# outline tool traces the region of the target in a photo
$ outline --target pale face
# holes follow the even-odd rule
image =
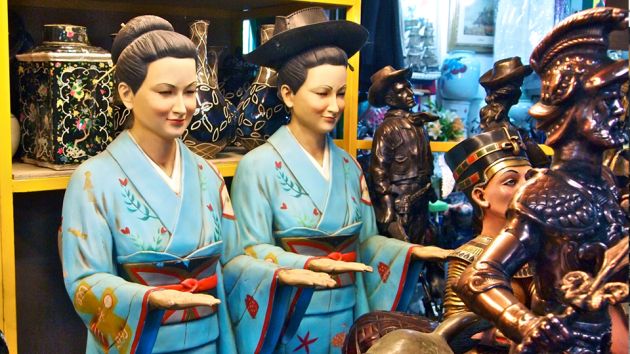
[[[306,79],[302,86],[294,93],[285,85],[281,88],[284,101],[291,110],[291,125],[299,125],[301,129],[323,134],[327,134],[333,130],[344,110],[347,72],[345,66],[324,64],[313,68],[308,69]]]
[[[505,220],[508,207],[513,196],[520,186],[524,184],[526,180],[526,174],[532,168],[529,166],[518,166],[514,167],[507,167],[497,172],[483,188],[474,188],[472,195],[473,201],[477,203],[482,209],[484,214],[484,218],[489,217],[497,218]]]
[[[155,61],[149,64],[146,77],[142,84],[134,94],[124,82],[119,85],[119,92],[126,107],[133,111],[134,121],[131,131],[135,139],[154,139],[170,141],[181,136],[190,122],[196,106],[195,92],[196,88],[196,64],[193,58],[179,58],[167,57]]]

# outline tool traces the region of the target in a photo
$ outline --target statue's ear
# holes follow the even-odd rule
[[[289,109],[293,109],[292,108],[294,104],[294,94],[290,87],[288,85],[284,84],[280,87],[280,92],[282,100],[287,107]]]
[[[481,209],[487,209],[490,205],[490,204],[485,198],[485,191],[483,188],[479,187],[475,187],[472,192],[471,194],[471,198],[473,202],[477,204]]]
[[[132,110],[133,108],[134,94],[131,88],[128,84],[124,82],[120,82],[118,86],[118,93],[119,95],[121,100],[127,109]]]
[[[388,88],[384,97],[384,101],[388,106],[392,106],[395,105],[396,97],[395,93],[394,92],[390,87],[389,90]]]

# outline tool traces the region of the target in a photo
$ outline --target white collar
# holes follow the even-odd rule
[[[318,161],[304,148],[297,138],[293,134],[288,126],[286,126],[289,132],[293,138],[297,141],[299,146],[311,162],[315,168],[319,171],[323,178],[327,181],[330,179],[330,156],[328,143],[328,139],[326,137],[325,141],[324,154],[322,164],[321,166]]]
[[[160,177],[164,180],[169,187],[174,193],[179,194],[181,190],[181,160],[179,143],[175,140],[176,150],[175,159],[172,174],[171,176],[168,176],[162,168],[152,160],[140,146],[136,141],[130,131],[129,133],[130,138],[137,146],[150,163],[155,169]]]

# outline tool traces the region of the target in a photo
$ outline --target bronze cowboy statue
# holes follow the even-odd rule
[[[428,137],[424,124],[438,118],[428,113],[411,111],[416,104],[409,80],[411,73],[410,68],[397,70],[387,65],[371,77],[372,84],[368,93],[368,102],[375,107],[389,106],[383,122],[375,132],[372,148],[372,157],[369,171],[371,180],[374,208],[380,233],[394,238],[419,244],[424,244],[424,235],[428,221],[428,202],[437,200],[430,181],[433,171],[433,160]]]
[[[541,100],[530,109],[530,113],[537,121],[537,127],[545,131],[548,145],[555,149],[550,168],[538,171],[516,194],[509,208],[507,225],[485,251],[462,275],[456,289],[467,306],[477,313],[494,322],[504,335],[519,344],[516,351],[523,353],[559,352],[574,353],[608,353],[611,347],[611,316],[617,303],[628,299],[628,231],[630,224],[619,204],[618,192],[602,174],[602,156],[605,149],[618,148],[627,140],[622,123],[625,113],[621,86],[628,81],[628,60],[611,60],[606,54],[609,33],[613,30],[628,30],[628,9],[596,8],[575,14],[557,25],[533,51],[529,63],[542,79]],[[534,283],[536,292],[530,309],[516,299],[510,287],[510,279],[521,266],[532,259],[535,263]]]
[[[493,68],[482,75],[478,82],[484,87],[486,94],[485,101],[487,105],[480,109],[480,124],[482,131],[487,132],[502,128],[503,127],[509,128],[512,126],[508,113],[513,105],[517,104],[521,95],[521,87],[525,78],[532,73],[532,68],[528,65],[523,65],[519,56],[502,59],[494,63]],[[519,131],[527,150],[527,154],[533,167],[541,168],[549,166],[550,160],[536,143],[530,137],[528,132],[523,131]]]

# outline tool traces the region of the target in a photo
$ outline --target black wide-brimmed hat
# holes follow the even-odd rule
[[[528,65],[523,65],[519,56],[502,59],[494,63],[493,68],[483,74],[479,80],[479,82],[486,90],[490,90],[502,87],[511,81],[516,81],[520,80],[521,85],[524,78],[532,73],[532,68]]]
[[[368,91],[368,102],[375,107],[381,107],[386,105],[385,98],[388,89],[392,83],[402,80],[409,80],[412,73],[410,68],[396,70],[390,65],[384,67],[372,75],[370,79],[372,83]]]
[[[445,160],[452,172],[458,188],[468,194],[475,186],[486,183],[500,170],[506,167],[523,166],[531,165],[528,159],[527,153],[521,137],[516,129],[512,127],[503,127],[479,134],[462,141],[445,153]]]
[[[278,69],[290,58],[306,50],[321,46],[336,46],[343,50],[349,57],[357,53],[367,40],[368,32],[364,27],[351,21],[339,20],[329,21],[322,7],[310,7],[295,12],[287,16],[277,16],[274,29],[274,34],[268,41],[244,56],[245,60],[258,65]]]

